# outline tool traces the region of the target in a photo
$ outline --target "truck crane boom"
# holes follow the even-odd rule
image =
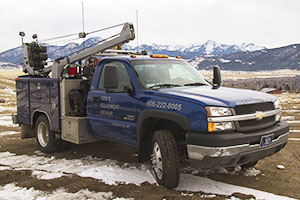
[[[71,64],[82,60],[88,57],[104,51],[113,47],[116,46],[126,43],[132,40],[134,40],[135,36],[133,24],[131,23],[125,22],[121,32],[118,34],[119,36],[115,38],[95,46],[85,50],[84,51],[69,57],[67,57],[62,60],[57,60],[50,66],[45,68],[39,69],[35,69],[32,63],[33,62],[29,62],[34,56],[30,50],[30,45],[32,44],[24,43],[23,44],[23,71],[29,73],[30,75],[34,75],[47,76],[52,70],[52,77],[55,78],[60,78],[61,73],[63,70],[66,64]],[[38,50],[40,46],[36,45],[35,46]]]

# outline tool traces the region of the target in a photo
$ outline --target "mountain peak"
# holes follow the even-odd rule
[[[203,44],[196,43],[188,45],[162,45],[154,43],[150,45],[143,44],[139,46],[138,50],[146,50],[150,54],[167,54],[170,56],[180,56],[186,59],[191,59],[196,56],[207,55],[219,55],[228,54],[236,52],[244,52],[251,51],[259,49],[265,49],[261,47],[256,46],[252,43],[244,43],[240,45],[230,45],[220,44],[212,40],[208,40]],[[87,39],[80,44],[72,42],[63,46],[48,45],[47,51],[49,59],[54,60],[62,56],[70,55],[74,52],[77,52],[81,50],[85,47],[90,47],[102,40],[102,37],[92,37]],[[19,47],[0,53],[0,61],[4,62],[8,62],[17,64],[22,63],[22,49],[23,48]],[[130,46],[129,44],[125,44],[123,48],[131,50],[136,50],[136,47]]]

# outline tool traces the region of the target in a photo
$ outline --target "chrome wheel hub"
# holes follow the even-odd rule
[[[151,158],[152,166],[156,174],[156,176],[160,179],[162,178],[163,174],[163,167],[162,162],[161,151],[159,146],[157,142],[155,142],[153,146],[153,152],[151,156]]]
[[[37,129],[37,134],[38,140],[40,144],[42,147],[46,147],[49,141],[49,132],[47,126],[44,122],[40,122]]]

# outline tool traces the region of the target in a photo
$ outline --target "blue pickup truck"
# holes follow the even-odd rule
[[[281,105],[276,97],[265,93],[249,90],[229,88],[220,86],[221,82],[220,69],[215,66],[214,71],[213,83],[208,82],[203,75],[187,62],[179,57],[173,58],[163,55],[131,55],[104,57],[89,76],[83,74],[84,70],[79,70],[77,66],[68,66],[62,73],[62,79],[34,76],[19,76],[16,81],[17,103],[17,114],[14,118],[15,123],[20,123],[22,138],[36,137],[38,146],[41,151],[48,153],[67,148],[69,143],[81,144],[95,141],[99,138],[130,145],[137,147],[139,152],[139,161],[150,163],[158,183],[168,188],[173,188],[178,185],[180,174],[180,163],[188,161],[192,166],[202,168],[233,167],[239,165],[243,167],[250,167],[255,165],[257,161],[280,151],[288,142],[289,127],[286,122],[281,121]]]

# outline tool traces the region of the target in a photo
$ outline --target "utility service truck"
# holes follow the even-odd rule
[[[255,165],[257,161],[280,151],[288,142],[289,127],[286,122],[281,121],[281,105],[276,97],[265,93],[249,90],[221,87],[221,77],[219,68],[214,66],[213,83],[208,82],[203,75],[186,61],[178,57],[171,58],[166,55],[147,55],[146,52],[138,53],[111,49],[135,38],[133,24],[125,23],[121,32],[113,39],[108,40],[70,56],[59,58],[51,66],[45,67],[43,61],[47,60],[46,48],[36,42],[28,43],[23,43],[23,70],[30,75],[16,77],[17,109],[17,114],[13,115],[14,123],[20,124],[22,138],[36,137],[37,145],[42,152],[49,153],[67,148],[70,143],[80,144],[94,142],[98,139],[104,139],[137,147],[139,154],[139,162],[149,162],[154,175],[158,183],[168,188],[173,188],[178,185],[180,174],[180,164],[187,161],[191,166],[203,168],[229,167],[250,167]]]

